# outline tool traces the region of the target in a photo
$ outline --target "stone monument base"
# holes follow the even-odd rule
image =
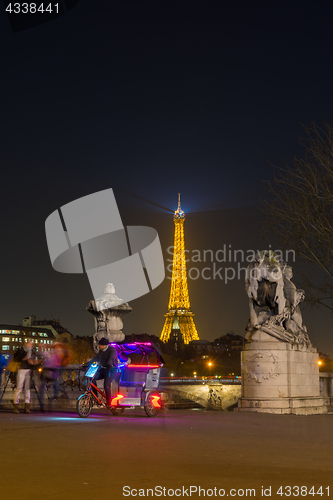
[[[241,397],[238,401],[238,407],[235,411],[242,412],[258,412],[265,413],[288,414],[300,415],[321,414],[328,412],[329,398],[311,397],[306,398],[302,397],[284,398],[245,398]]]
[[[263,412],[267,413],[314,414],[327,412],[328,398],[321,398],[320,394],[318,356],[317,349],[311,346],[282,342],[259,329],[257,329],[247,336],[248,340],[242,353],[242,390],[241,397],[238,402],[238,411]]]

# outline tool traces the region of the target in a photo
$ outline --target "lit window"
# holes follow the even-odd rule
[[[4,345],[2,346],[2,350],[6,351],[4,350],[10,350],[10,346],[8,345]]]
[[[12,337],[12,341],[15,342],[17,339],[14,337]]]
[[[11,341],[10,340],[10,338],[8,337],[4,337],[3,336],[2,341],[7,342]]]
[[[37,334],[34,332],[32,332],[32,335],[35,336]]]
[[[18,342],[22,342],[22,338],[17,339],[20,341]]]

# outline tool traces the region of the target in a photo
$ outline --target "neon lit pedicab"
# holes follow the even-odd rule
[[[117,351],[119,360],[117,374],[111,386],[112,390],[112,397],[110,410],[113,415],[119,415],[123,413],[125,409],[132,409],[138,407],[144,408],[147,416],[152,417],[156,416],[163,406],[161,396],[158,390],[160,377],[160,372],[161,368],[165,362],[159,347],[157,344],[136,342],[127,344],[111,344]],[[76,406],[77,412],[80,417],[85,418],[89,416],[94,405],[98,407],[107,407],[105,392],[97,387],[94,383],[94,379],[99,367],[98,363],[94,362],[90,366],[85,375],[88,381],[86,392],[78,398]]]

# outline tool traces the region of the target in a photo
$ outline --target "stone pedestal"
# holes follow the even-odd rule
[[[95,352],[99,352],[98,343],[102,337],[107,338],[111,342],[121,342],[126,338],[122,331],[123,325],[123,321],[122,319],[124,315],[130,313],[133,309],[126,303],[122,304],[115,307],[111,307],[107,309],[99,310],[96,306],[96,302],[91,300],[86,310],[93,315],[95,320],[95,333],[93,336],[93,343]]]
[[[258,329],[251,334],[242,354],[242,388],[241,397],[238,402],[238,411],[245,411],[292,414],[305,414],[326,413],[329,402],[320,396],[318,357],[317,349],[281,341]]]

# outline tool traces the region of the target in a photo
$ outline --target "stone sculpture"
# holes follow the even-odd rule
[[[98,343],[101,337],[105,337],[111,342],[120,342],[124,340],[125,336],[122,331],[123,325],[122,316],[132,311],[131,307],[121,299],[115,295],[115,289],[112,283],[107,283],[105,287],[104,293],[99,299],[90,301],[87,310],[94,316],[95,322],[95,332],[93,336],[93,342],[95,351],[98,352]]]
[[[249,339],[254,331],[259,329],[280,340],[293,344],[310,345],[310,342],[305,325],[303,323],[299,303],[304,299],[305,295],[303,290],[297,288],[291,280],[293,276],[292,272],[292,268],[280,260],[276,253],[269,251],[265,251],[257,252],[255,259],[247,268],[245,289],[249,298],[250,318],[247,328],[247,333],[246,338]]]
[[[292,280],[292,268],[280,260],[277,254],[271,251],[257,252],[254,261],[247,267],[245,288],[249,299],[250,319],[247,325],[246,342],[241,358],[242,372],[241,387],[241,396],[238,401],[238,411],[252,411],[272,413],[306,414],[323,413],[327,412],[327,401],[320,397],[318,357],[317,349],[311,345],[302,317],[299,305],[304,298],[304,291],[296,288]]]

